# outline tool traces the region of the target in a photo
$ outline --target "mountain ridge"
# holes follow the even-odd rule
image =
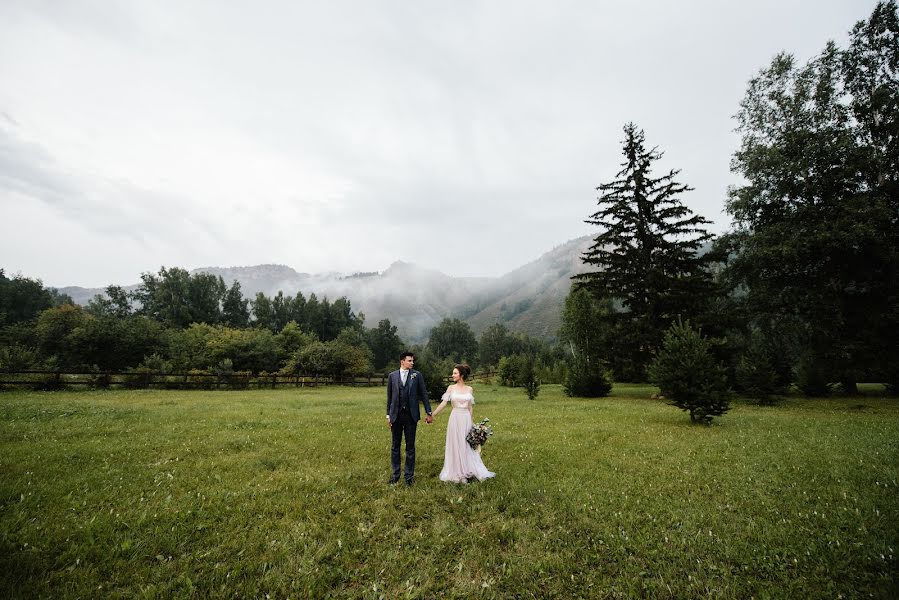
[[[561,309],[571,284],[570,277],[583,269],[580,257],[593,240],[589,235],[564,242],[530,262],[499,277],[454,277],[436,270],[397,260],[380,272],[358,272],[350,274],[300,272],[286,265],[266,264],[252,266],[206,267],[195,269],[190,273],[207,273],[220,276],[228,286],[238,280],[245,298],[254,298],[259,291],[271,297],[282,291],[286,296],[302,292],[307,298],[312,294],[331,299],[346,296],[350,301],[354,311],[365,315],[367,328],[375,326],[380,319],[388,318],[402,337],[409,342],[424,342],[431,328],[445,317],[458,318],[468,322],[477,336],[493,323],[503,323],[512,331],[547,339],[554,339],[561,324]],[[105,294],[103,289],[72,286],[58,289],[80,304],[85,304],[97,294]],[[139,283],[124,288],[135,289]]]

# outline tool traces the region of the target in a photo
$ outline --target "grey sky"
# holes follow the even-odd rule
[[[594,232],[582,221],[595,208],[595,187],[618,171],[622,125],[631,119],[646,131],[647,142],[666,152],[662,167],[683,169],[679,179],[697,189],[683,198],[691,209],[714,221],[716,233],[729,226],[723,208],[727,186],[737,181],[728,164],[738,141],[733,118],[748,80],[784,49],[805,61],[832,39],[842,44],[853,23],[870,15],[874,1],[587,1],[203,2],[71,0],[3,0],[0,13],[0,266],[55,286],[129,284],[164,265],[187,268],[282,263],[301,271],[380,271],[398,258],[458,276],[504,274],[572,238]]]

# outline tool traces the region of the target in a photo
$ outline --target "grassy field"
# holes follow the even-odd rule
[[[537,401],[528,401],[521,390],[478,386],[475,418],[490,417],[496,432],[482,454],[496,479],[466,486],[439,482],[447,412],[432,426],[419,425],[416,486],[389,486],[389,434],[384,423],[384,388],[214,392],[189,391],[3,392],[0,400],[0,597],[355,597],[366,598],[499,597],[808,598],[897,597],[899,593],[899,402],[875,395],[819,400],[792,398],[773,408],[740,403],[711,427],[690,425],[688,414],[649,398],[653,388],[619,385],[610,399],[567,399],[556,386],[544,386]]]

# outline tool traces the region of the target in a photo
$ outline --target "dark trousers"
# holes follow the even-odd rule
[[[415,461],[415,440],[417,424],[412,418],[407,410],[401,410],[391,428],[392,437],[391,460],[393,478],[398,479],[400,475],[400,449],[403,435],[405,435],[405,448],[406,446],[404,476],[406,480],[410,480],[414,477]]]

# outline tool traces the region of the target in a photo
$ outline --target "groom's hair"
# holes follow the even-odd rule
[[[400,353],[399,361],[400,360],[401,361],[405,359],[408,355],[414,359],[414,353],[407,351]]]

